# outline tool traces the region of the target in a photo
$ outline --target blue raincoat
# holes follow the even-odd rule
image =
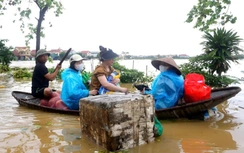
[[[166,70],[168,71],[160,72],[160,73],[154,80],[152,83],[151,88],[151,90],[147,91],[145,91],[145,94],[150,94],[154,97],[155,101],[155,108],[156,110],[161,109],[168,108],[176,105],[178,101],[178,99],[182,97],[184,93],[184,80],[182,76],[183,75],[178,75],[172,70]]]
[[[82,78],[81,73],[70,68],[66,68],[61,74],[61,77],[63,81],[62,89],[61,94],[61,98],[62,100],[69,109],[74,110],[78,110],[79,108],[79,102],[81,98],[88,97],[89,95],[89,91],[84,84]]]

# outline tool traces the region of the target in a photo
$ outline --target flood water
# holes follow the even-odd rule
[[[30,92],[31,84],[31,80],[17,80],[8,75],[0,75],[0,153],[39,153],[74,153],[78,152],[85,153],[93,153],[96,151],[105,151],[105,149],[93,143],[80,132],[80,127],[79,116],[66,115],[33,110],[19,105],[17,101],[11,96],[11,92],[15,90],[20,91]],[[218,106],[219,113],[218,117],[205,121],[181,119],[179,120],[169,120],[161,121],[164,128],[164,132],[162,136],[158,138],[152,143],[136,147],[128,150],[129,153],[208,153],[244,153],[244,114],[244,82],[240,80],[240,84],[233,85],[242,87],[242,91],[234,97],[223,103]],[[235,67],[228,72],[236,77],[241,78],[244,73],[240,72],[242,67],[244,66],[244,61],[242,61],[243,65],[233,66]],[[11,64],[12,68],[17,65],[22,66],[28,66],[32,64],[31,62],[22,62],[18,61]],[[62,82],[54,81],[49,84],[56,89],[60,89],[62,85]],[[146,64],[142,65],[139,69],[143,70],[148,63],[146,60]],[[132,90],[131,85],[123,85]],[[136,63],[145,63],[145,61],[135,62]],[[131,65],[131,63],[123,61],[125,63]],[[150,68],[148,68],[153,72],[156,71]]]

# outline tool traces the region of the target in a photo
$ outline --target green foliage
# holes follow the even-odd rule
[[[84,70],[81,72],[82,76],[82,80],[87,89],[89,89],[89,87],[91,80],[91,76],[93,74]]]
[[[65,69],[60,69],[56,77],[57,80],[61,80],[61,74],[64,70]],[[52,73],[53,72],[55,71],[55,67],[51,67],[53,68],[48,68],[48,72]]]
[[[45,37],[45,35],[43,32],[44,28],[39,24],[41,24],[47,11],[52,9],[54,10],[53,12],[57,18],[60,14],[62,14],[63,7],[61,2],[56,0],[36,0],[34,1],[29,1],[29,3],[35,3],[36,5],[39,9],[38,14],[39,12],[38,26],[40,25],[40,27],[38,29],[37,26],[31,23],[27,23],[26,25],[26,21],[23,19],[25,18],[29,20],[32,12],[29,6],[25,8],[21,7],[17,7],[19,8],[17,9],[20,15],[20,17],[19,21],[23,22],[22,23],[21,26],[21,30],[24,34],[24,30],[26,26],[29,30],[29,33],[25,36],[26,38],[26,44],[30,44],[29,43],[30,40],[36,38],[32,35],[34,35],[38,33],[40,34],[39,37]],[[51,21],[50,23],[49,21],[49,26],[52,27]],[[14,1],[19,1],[17,0],[16,0]],[[41,31],[38,31],[39,30]]]
[[[198,4],[193,6],[193,7],[187,15],[188,17],[186,21],[188,23],[190,23],[194,21],[195,20],[196,22],[194,26],[194,28],[199,28],[200,31],[210,31],[214,29],[210,28],[211,25],[215,25],[219,23],[223,26],[227,23],[231,23],[233,24],[236,22],[237,18],[238,17],[233,16],[229,11],[229,7],[231,3],[231,0],[198,0]]]
[[[16,78],[31,78],[32,75],[30,71],[26,68],[17,68],[19,69],[15,69],[13,73],[13,77]]]
[[[152,76],[144,76],[144,73],[139,71],[135,69],[128,69],[125,67],[119,64],[118,61],[115,61],[113,65],[114,68],[120,71],[121,75],[120,80],[122,83],[127,83],[144,82],[150,82],[154,79],[153,78]]]
[[[48,57],[48,62],[53,63],[53,59],[49,56]]]
[[[21,23],[20,28],[23,33],[24,33],[26,27],[30,30],[29,31],[25,37],[26,39],[26,45],[28,46],[30,40],[36,38],[36,50],[40,50],[40,39],[41,37],[45,37],[45,35],[43,32],[44,28],[40,25],[42,25],[42,21],[44,21],[44,17],[46,14],[46,12],[50,12],[52,10],[56,17],[57,17],[64,12],[61,11],[63,10],[63,6],[61,2],[61,0],[36,0],[30,1],[12,0],[8,1],[0,0],[0,15],[2,15],[6,12],[8,7],[16,7],[16,9],[20,16],[18,21],[22,22]],[[34,17],[37,19],[37,23],[35,26],[34,24],[29,22],[32,17]],[[39,18],[36,18],[37,15],[32,16],[33,13],[38,13]],[[52,27],[52,25],[50,21],[48,26]],[[23,3],[29,3],[29,5],[23,5]],[[30,8],[32,5],[32,7],[35,5],[35,9]],[[32,12],[34,10],[37,12]],[[12,21],[15,23],[15,20]],[[37,36],[35,38],[34,34],[35,35]],[[38,9],[36,9],[37,6]],[[17,14],[18,13],[14,14],[17,15]]]
[[[7,42],[7,40],[0,40],[0,63],[3,65],[7,65],[8,67],[11,62],[11,60],[14,60],[14,56],[12,52],[11,53],[11,49],[14,49],[11,47],[7,47],[5,46],[5,42]]]
[[[10,72],[9,71],[11,70],[9,66],[7,65],[0,65],[0,73]]]
[[[6,1],[2,0],[0,0],[0,16],[3,15],[4,15],[4,11],[6,10],[6,6],[8,3]],[[0,27],[1,29],[1,24]]]
[[[226,73],[230,68],[230,62],[233,62],[238,63],[238,58],[239,52],[243,52],[243,49],[238,47],[239,44],[242,40],[237,34],[231,30],[227,31],[223,28],[219,29],[217,29],[212,32],[213,34],[209,32],[205,32],[205,35],[202,37],[206,40],[201,43],[204,47],[204,49],[203,47],[204,53],[193,58],[189,58],[189,63],[186,63],[180,66],[182,71],[183,76],[184,76],[189,73],[197,73],[202,74],[205,78],[206,84],[207,84],[213,87],[223,87],[227,86],[232,83],[238,83],[238,81],[234,79],[230,78],[226,76],[222,76],[222,73]]]
[[[244,51],[243,49],[238,46],[243,39],[242,39],[238,36],[236,32],[234,32],[231,30],[227,31],[223,28],[217,28],[217,29],[210,33],[211,32],[205,32],[205,36],[204,34],[203,37],[205,40],[200,44],[204,46],[203,50],[204,50],[205,55],[204,53],[205,62],[206,60],[209,64],[209,68],[212,74],[216,72],[220,77],[223,72],[225,73],[229,70],[230,66],[230,62],[233,62],[238,63],[237,58],[236,58],[239,54],[239,53]]]

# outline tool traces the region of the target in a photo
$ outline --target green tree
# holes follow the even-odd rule
[[[215,25],[219,23],[222,25],[224,25],[229,22],[233,24],[236,22],[237,19],[238,18],[234,16],[229,12],[229,8],[231,4],[231,0],[198,0],[198,4],[193,6],[193,7],[187,15],[188,17],[186,21],[188,23],[195,22],[194,28],[199,28],[200,31],[210,31],[214,29],[209,27],[212,25]]]
[[[3,65],[9,66],[9,65],[14,58],[14,56],[12,52],[10,51],[14,48],[10,47],[6,47],[5,45],[5,42],[7,42],[7,40],[0,40],[0,63]]]
[[[22,3],[26,2],[27,1],[17,0],[10,0],[8,1],[0,0],[0,15],[1,15],[7,10],[7,6],[16,6],[19,13],[20,17],[19,21],[21,22],[21,26],[20,27],[22,32],[24,33],[24,29],[27,27],[29,29],[29,33],[25,36],[26,38],[26,44],[28,45],[30,40],[33,39],[34,39],[34,34],[36,37],[36,51],[38,51],[40,49],[41,37],[45,37],[44,33],[43,32],[44,28],[42,26],[42,22],[44,21],[45,17],[47,11],[53,10],[54,14],[58,17],[61,13],[62,15],[63,6],[60,0],[29,0],[28,3],[31,4],[26,7],[23,7]],[[29,20],[31,18],[31,14],[33,10],[38,12],[39,13],[39,17],[35,19],[37,19],[37,24],[35,27],[33,23],[29,23],[26,25],[27,22],[24,20],[25,18]],[[32,6],[36,5],[38,9],[36,9]],[[52,26],[52,25],[49,21],[50,26]],[[15,22],[15,21],[16,20],[12,21]]]
[[[223,28],[217,28],[217,29],[211,32],[205,32],[205,33],[202,38],[205,39],[201,44],[203,47],[204,53],[193,58],[189,58],[189,63],[182,64],[180,67],[181,67],[183,76],[184,76],[189,73],[197,73],[201,74],[205,77],[206,83],[207,84],[213,87],[223,87],[227,86],[232,83],[237,83],[238,81],[234,79],[232,79],[226,76],[222,76],[223,71],[225,74],[230,68],[230,62],[238,63],[239,55],[239,53],[244,51],[243,49],[239,47],[239,43],[243,40],[237,35],[237,33],[231,30],[228,31]]]
[[[3,13],[6,10],[6,6],[5,5],[7,5],[7,2],[3,0],[0,0],[0,17],[1,15],[5,14]],[[0,25],[1,26],[1,25]],[[1,27],[0,27],[1,28]]]
[[[237,58],[239,54],[239,53],[244,51],[243,49],[239,47],[240,42],[243,40],[236,34],[238,33],[231,30],[228,30],[228,31],[223,28],[218,28],[211,33],[206,31],[202,38],[206,39],[200,44],[204,46],[204,48],[203,48],[205,55],[201,58],[210,64],[209,65],[210,72],[212,75],[215,71],[220,77],[223,72],[225,73],[229,70],[230,66],[230,62],[233,62],[238,63],[236,56]]]

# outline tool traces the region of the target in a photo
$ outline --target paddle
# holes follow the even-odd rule
[[[62,65],[63,62],[66,58],[72,49],[71,47],[66,53],[59,63],[58,65]]]
[[[240,106],[238,107],[244,109],[244,107]]]
[[[69,49],[65,54],[61,60],[58,65],[62,65],[63,62],[66,58],[72,49],[73,48],[69,48]],[[55,67],[55,69],[54,72],[56,69]]]

